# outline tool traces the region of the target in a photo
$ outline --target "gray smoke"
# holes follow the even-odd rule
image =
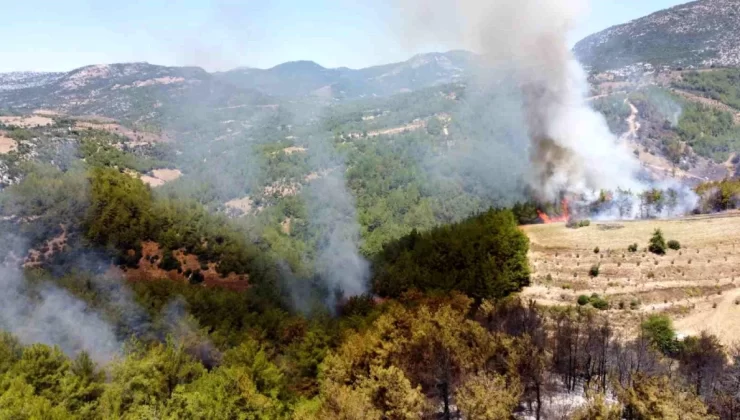
[[[620,188],[643,189],[637,178],[639,164],[627,151],[618,146],[616,137],[611,134],[603,117],[588,106],[585,100],[587,89],[586,75],[568,48],[567,35],[574,22],[588,4],[586,0],[524,0],[520,1],[442,0],[407,0],[402,3],[407,14],[417,17],[407,35],[412,42],[439,43],[461,46],[481,53],[484,64],[482,78],[494,78],[507,73],[518,90],[527,134],[524,146],[529,150],[529,162],[525,172],[531,187],[542,199],[553,200],[563,192],[580,194],[605,189],[614,190]],[[490,142],[501,141],[493,137]]]
[[[335,295],[347,297],[360,295],[367,291],[369,276],[369,262],[359,254],[360,233],[354,199],[347,187],[344,175],[345,167],[341,159],[329,150],[329,145],[322,141],[317,141],[312,147],[310,151],[313,162],[321,167],[330,167],[309,184],[306,196],[309,221],[312,229],[318,232],[318,240],[315,251],[315,265],[317,273],[330,291],[329,306],[333,308]]]
[[[83,302],[55,285],[48,283],[35,287],[28,284],[20,270],[5,265],[0,270],[0,283],[3,291],[0,295],[0,328],[10,332],[25,344],[42,343],[50,345],[58,345],[66,354],[75,355],[83,351],[88,352],[93,360],[99,363],[108,362],[118,355],[122,344],[117,339],[112,326],[93,311]]]

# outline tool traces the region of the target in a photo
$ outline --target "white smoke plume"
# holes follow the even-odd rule
[[[461,0],[407,0],[402,3],[407,15],[416,16],[407,38],[414,42],[439,43],[462,46],[482,54],[483,74],[509,74],[518,86],[527,133],[530,167],[526,172],[531,187],[542,199],[553,200],[563,193],[581,194],[605,189],[614,190],[618,188],[640,190],[644,188],[637,177],[640,167],[636,159],[620,146],[601,115],[591,109],[585,100],[588,88],[586,75],[570,51],[567,40],[568,33],[578,18],[588,6],[588,0]]]

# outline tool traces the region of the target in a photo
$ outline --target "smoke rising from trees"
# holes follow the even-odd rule
[[[41,343],[59,346],[66,354],[74,355],[82,351],[87,351],[93,360],[99,363],[108,362],[118,355],[122,345],[117,338],[112,326],[93,311],[83,302],[57,286],[47,283],[36,289],[28,284],[20,270],[5,266],[0,271],[0,283],[4,292],[0,295],[0,328],[10,332],[26,344]]]
[[[522,145],[529,153],[527,168],[522,171],[534,192],[542,199],[554,200],[562,193],[583,193],[605,189],[643,189],[637,178],[639,164],[626,150],[618,146],[616,137],[610,132],[603,117],[589,107],[585,100],[588,86],[585,73],[569,50],[567,40],[568,31],[588,5],[587,0],[528,0],[516,2],[500,0],[491,2],[476,0],[453,1],[449,0],[424,1],[406,0],[403,5],[409,15],[416,16],[406,34],[411,42],[438,42],[460,45],[478,52],[482,55],[481,79],[495,85],[491,80],[505,74],[515,82],[523,115],[519,122],[523,124],[527,134]],[[489,138],[491,143],[501,139]],[[494,166],[498,163],[493,161],[488,164]]]

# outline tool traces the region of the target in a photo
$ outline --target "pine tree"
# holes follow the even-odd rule
[[[659,255],[665,255],[667,246],[662,231],[659,229],[655,229],[654,233],[649,242],[648,250],[653,253]]]

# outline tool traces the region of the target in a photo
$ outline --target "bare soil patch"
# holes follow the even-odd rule
[[[1,123],[7,126],[23,128],[43,127],[52,125],[54,121],[50,118],[37,115],[31,116],[0,116],[0,123]]]
[[[305,153],[307,150],[307,148],[296,146],[291,146],[293,147],[289,147],[282,149],[284,153],[290,155],[294,153]]]
[[[146,184],[154,188],[159,187],[167,183],[175,180],[182,176],[182,171],[175,169],[154,169],[151,174],[141,174],[135,171],[129,171],[131,170],[124,171],[130,176],[141,179]]]
[[[228,211],[232,216],[237,216],[246,214],[250,214],[255,208],[254,202],[250,196],[246,196],[241,198],[231,200],[225,203]]]
[[[6,154],[17,149],[17,142],[13,139],[6,136],[4,132],[0,132],[0,154]]]
[[[161,180],[165,182],[170,182],[176,180],[182,176],[182,172],[177,169],[154,169],[152,172],[154,177]]]

